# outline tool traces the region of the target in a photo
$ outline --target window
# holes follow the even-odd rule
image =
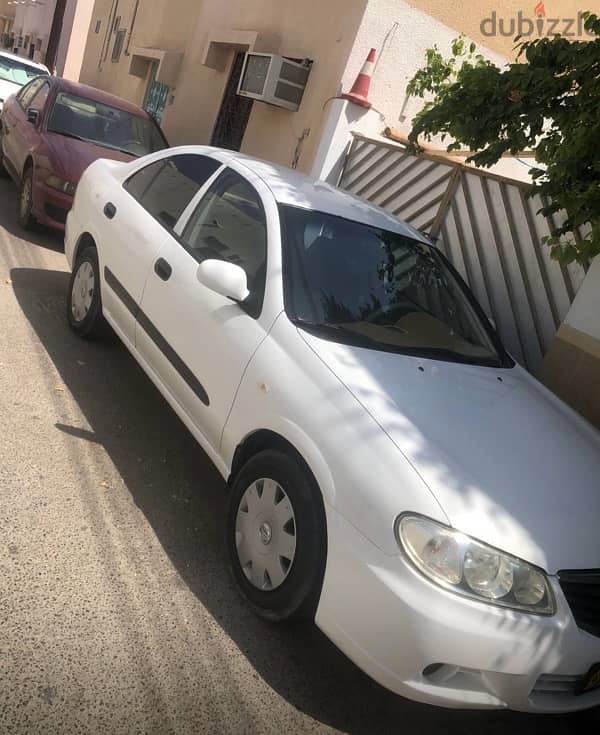
[[[126,34],[126,29],[122,29],[115,32],[115,38],[111,60],[113,63],[117,63],[120,59],[125,40]]]
[[[189,221],[182,236],[183,243],[193,257],[199,262],[208,259],[226,260],[242,267],[246,272],[250,294],[246,306],[249,313],[256,317],[260,314],[264,295],[266,272],[267,240],[265,214],[259,195],[245,179],[229,168],[217,180],[202,199]]]
[[[41,87],[32,100],[29,104],[29,107],[39,111],[41,113],[45,107],[48,96],[50,92],[50,83],[46,81]]]
[[[27,109],[35,96],[41,87],[45,82],[45,77],[39,77],[23,88],[23,89],[18,96],[18,101],[23,109]]]
[[[56,98],[49,117],[48,130],[55,133],[84,140],[105,148],[116,150],[137,157],[158,151],[167,147],[166,141],[157,125],[148,117],[137,114],[90,99],[66,93],[61,91]]]
[[[151,215],[167,228],[173,229],[185,209],[199,190],[221,165],[218,161],[202,155],[184,154],[162,159],[145,167],[136,173],[125,182],[124,187]]]
[[[429,246],[397,233],[323,213],[282,205],[280,209],[284,244],[284,294],[287,314],[299,326],[335,341],[376,350],[402,353],[430,358],[498,367],[511,363],[492,333],[482,312],[437,251]]]
[[[44,74],[40,69],[27,63],[28,62],[15,59],[5,56],[0,56],[0,80],[23,86],[35,78]]]

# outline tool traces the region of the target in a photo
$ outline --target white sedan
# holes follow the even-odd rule
[[[442,706],[559,712],[600,705],[600,441],[598,433],[513,362],[460,277],[423,235],[382,211],[325,184],[229,151],[194,146],[166,150],[128,164],[99,160],[83,176],[67,223],[66,253],[72,272],[68,295],[68,320],[81,337],[95,337],[109,323],[227,480],[231,492],[226,535],[232,570],[243,596],[258,614],[274,621],[311,617],[335,644],[374,679],[402,696]]]
[[[42,64],[37,63],[30,60],[5,51],[0,50],[0,112],[3,108],[3,105],[5,100],[34,78],[38,76],[44,76],[50,74],[49,70]]]

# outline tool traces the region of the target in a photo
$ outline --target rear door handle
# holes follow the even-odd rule
[[[164,281],[168,281],[172,273],[172,268],[168,262],[162,258],[160,258],[155,262],[154,269],[155,273]]]
[[[112,202],[108,202],[105,206],[103,211],[105,216],[109,219],[115,218],[114,217],[117,211],[115,206]]]

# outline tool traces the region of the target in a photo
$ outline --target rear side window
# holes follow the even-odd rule
[[[125,182],[124,187],[144,208],[151,215],[165,227],[172,230],[188,205],[200,189],[221,166],[220,162],[206,156],[191,154],[183,154],[162,159],[147,166],[137,172]]]

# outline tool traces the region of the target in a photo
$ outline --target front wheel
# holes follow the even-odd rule
[[[243,596],[258,615],[272,621],[285,621],[313,618],[321,590],[325,566],[327,542],[325,515],[320,490],[299,461],[280,451],[266,450],[252,457],[236,476],[231,492],[227,523],[227,543],[233,575]]]
[[[67,297],[67,317],[69,325],[74,332],[82,338],[91,339],[101,336],[104,331],[105,327],[102,311],[98,257],[95,247],[87,247],[78,257],[70,279]]]
[[[33,171],[30,165],[26,170],[23,175],[19,189],[19,212],[18,217],[19,223],[24,230],[32,230],[36,223],[35,217],[33,215]]]

